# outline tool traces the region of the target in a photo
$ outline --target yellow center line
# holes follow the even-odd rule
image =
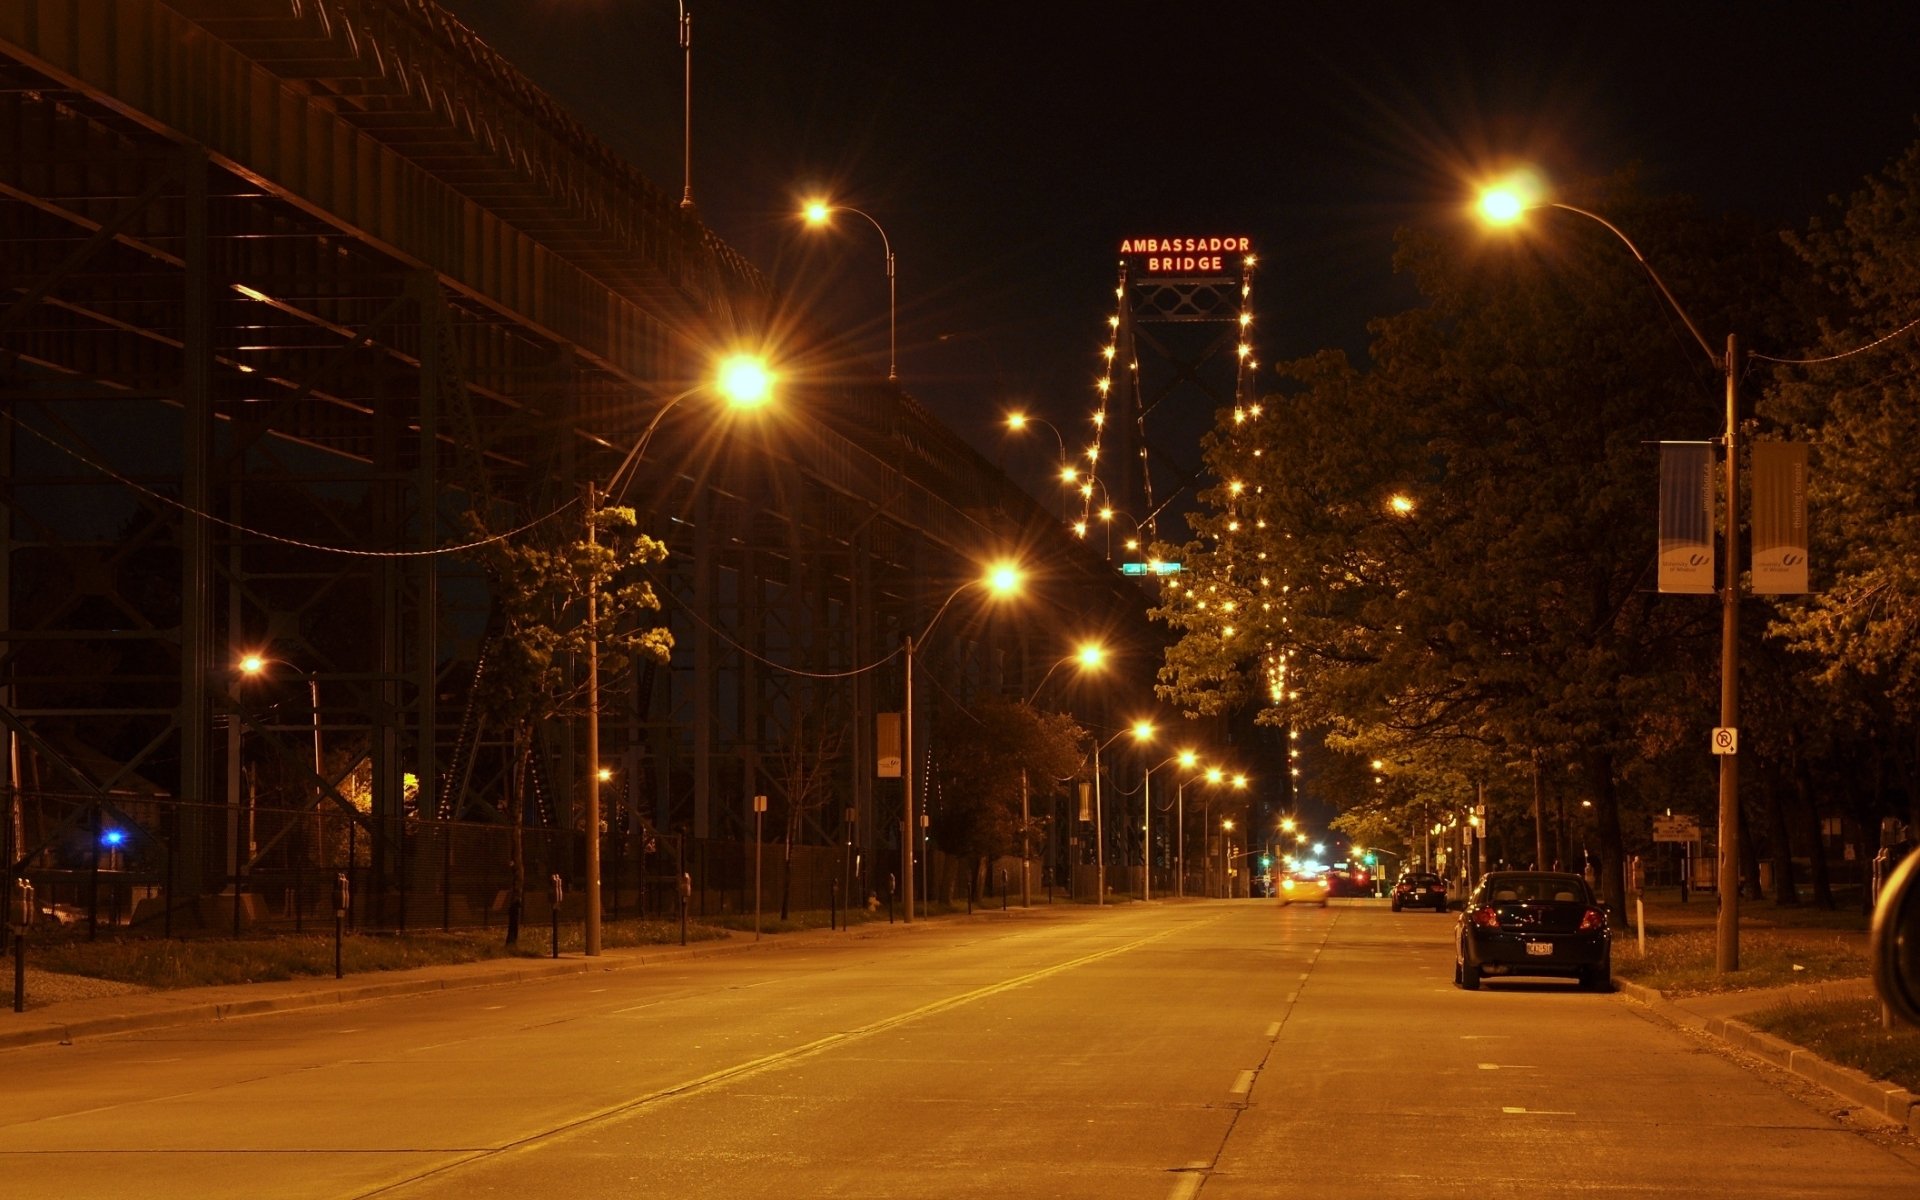
[[[660,1102],[696,1093],[726,1082],[747,1078],[864,1038],[1031,984],[1064,972],[1131,951],[1196,927],[1191,925],[1166,930],[923,1005],[845,1032],[830,1034],[801,1045],[736,1064],[586,1114],[514,1140],[491,1150],[468,1155],[424,1172],[359,1194],[364,1197],[379,1195],[482,1160],[532,1149],[543,1142]]]

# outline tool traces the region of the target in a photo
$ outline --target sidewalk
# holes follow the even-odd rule
[[[0,998],[0,1051],[27,1046],[70,1043],[74,1040],[241,1017],[448,990],[491,986],[746,952],[782,949],[930,930],[952,920],[1003,919],[1023,912],[981,909],[970,917],[959,914],[907,923],[868,922],[847,930],[820,929],[772,935],[756,941],[751,933],[735,931],[727,937],[688,944],[610,948],[592,959],[576,952],[556,958],[505,958],[354,975],[338,980],[320,975],[270,982],[168,990],[135,989],[35,1004],[35,983],[60,978],[29,971],[26,1012],[11,1012],[11,962],[6,963],[4,998]]]
[[[1616,989],[1672,1024],[1698,1030],[1829,1090],[1843,1099],[1920,1137],[1920,1097],[1888,1081],[1875,1079],[1858,1070],[1831,1063],[1816,1054],[1747,1024],[1739,1018],[1787,1002],[1873,998],[1872,981],[1863,979],[1753,989],[1671,1000],[1658,990],[1616,978]]]

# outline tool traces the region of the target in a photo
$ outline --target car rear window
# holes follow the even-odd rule
[[[1585,903],[1589,899],[1585,886],[1579,879],[1563,877],[1541,876],[1503,876],[1487,881],[1487,898],[1494,903],[1540,901]]]

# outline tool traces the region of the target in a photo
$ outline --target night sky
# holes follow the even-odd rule
[[[801,196],[826,190],[884,226],[898,260],[901,384],[1043,499],[1053,500],[1052,445],[1007,446],[999,420],[1010,406],[1043,414],[1072,438],[1088,428],[1121,237],[1142,234],[1246,234],[1259,254],[1257,345],[1265,364],[1332,346],[1363,353],[1366,320],[1414,302],[1390,268],[1396,228],[1457,219],[1471,179],[1491,166],[1526,160],[1563,179],[1638,166],[1649,190],[1681,192],[1797,228],[1920,136],[1920,5],[1805,3],[1279,3],[916,3],[892,0],[688,1],[693,18],[693,195],[702,218],[826,324],[847,331],[885,373],[887,287],[878,235],[855,218],[822,233],[794,219]],[[454,12],[675,198],[681,191],[681,64],[674,4],[659,0],[445,0]]]

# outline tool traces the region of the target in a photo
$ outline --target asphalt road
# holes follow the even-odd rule
[[[1078,1197],[1473,1196],[1920,1197],[1920,1154],[1900,1142],[1863,1137],[1796,1095],[1616,996],[1586,994],[1557,983],[1495,980],[1471,995],[1449,986],[1451,918],[1354,901],[1303,910],[1254,901],[1045,909],[1009,920],[933,923],[889,934],[523,984],[252,1018],[0,1055],[0,1194],[10,1197],[814,1197]]]

